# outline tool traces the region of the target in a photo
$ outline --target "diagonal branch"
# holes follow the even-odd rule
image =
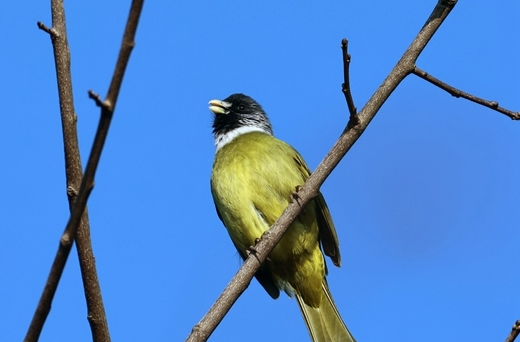
[[[75,203],[71,207],[71,215],[60,241],[59,247],[43,292],[34,316],[24,341],[37,341],[49,312],[52,301],[76,235],[78,240],[89,239],[88,235],[82,236],[82,230],[78,227],[80,222],[89,222],[81,219],[86,217],[86,203],[93,186],[94,177],[106,138],[124,74],[134,42],[135,33],[144,0],[134,0],[132,4],[115,70],[106,100],[103,103],[100,120],[85,172],[78,192],[76,185],[68,186],[69,199]],[[55,57],[57,68],[59,64],[58,83],[60,94],[60,108],[67,113],[64,119],[64,131],[66,126],[68,133],[75,135],[75,123],[76,119],[73,105],[69,67],[70,63],[69,50],[66,41],[65,20],[62,0],[52,0],[53,28],[46,30],[42,24],[37,25],[50,34],[55,48]],[[109,341],[108,329],[106,323],[106,318],[103,311],[102,316],[89,316],[93,335],[94,341]],[[72,121],[74,132],[68,131],[71,127],[69,121]],[[66,146],[66,161],[74,156],[67,156],[68,150]],[[64,90],[66,96],[62,98],[62,88],[69,88]],[[66,137],[65,144],[69,143]],[[106,328],[106,333],[101,332]],[[78,254],[80,247],[78,242]],[[56,49],[58,45],[61,50]],[[77,147],[77,136],[75,140]],[[101,300],[100,293],[98,300]],[[89,299],[86,293],[88,303]]]
[[[513,326],[511,331],[510,334],[505,341],[506,342],[514,342],[517,337],[519,336],[520,332],[520,320],[517,320]]]
[[[426,72],[422,70],[417,67],[416,66],[412,72],[419,77],[429,82],[446,91],[455,97],[460,98],[460,97],[487,107],[494,110],[504,114],[514,120],[520,120],[520,112],[513,112],[504,108],[500,107],[496,101],[488,101],[465,92],[451,86],[432,76]]]
[[[300,199],[289,204],[281,216],[263,236],[260,242],[255,245],[255,257],[249,257],[213,305],[199,323],[195,325],[186,341],[206,341],[236,300],[245,290],[259,267],[281,238],[288,227],[294,220],[302,209],[316,196],[321,185],[361,135],[384,103],[404,78],[414,70],[415,62],[431,38],[456,4],[458,0],[440,0],[437,4],[427,21],[402,57],[394,68],[364,107],[359,113],[359,125],[348,127],[298,193]]]

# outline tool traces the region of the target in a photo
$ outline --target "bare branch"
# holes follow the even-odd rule
[[[58,34],[54,28],[49,28],[44,24],[42,22],[38,21],[37,24],[38,28],[48,33],[52,37],[56,37]]]
[[[520,333],[520,320],[517,320],[513,326],[511,332],[507,338],[506,338],[505,342],[514,342],[517,336],[518,337]]]
[[[67,191],[71,205],[71,215],[61,239],[47,282],[25,339],[25,341],[37,341],[49,312],[52,301],[76,235],[78,239],[78,253],[88,255],[92,259],[87,262],[87,266],[94,266],[94,260],[91,250],[89,229],[83,229],[84,223],[88,224],[87,217],[86,203],[93,186],[94,177],[106,138],[124,74],[134,42],[134,38],[139,18],[144,0],[133,0],[118,59],[106,101],[100,102],[102,107],[100,120],[84,176],[81,178],[81,166],[78,153],[73,152],[77,147],[77,138],[75,126],[76,118],[73,105],[70,72],[70,55],[66,37],[65,18],[62,0],[52,0],[53,29],[48,29],[42,24],[37,25],[43,30],[50,33],[53,43],[58,79],[63,127],[66,145],[74,141],[70,150],[67,145],[65,149],[67,162],[76,158],[74,166],[79,165],[79,177],[81,184],[77,192],[77,184],[68,184]],[[85,279],[93,273],[83,273],[83,266],[82,273],[85,286],[87,302],[94,305],[89,308],[89,321],[91,325],[94,341],[110,341],[107,324],[97,279]],[[97,293],[87,291],[87,285],[92,282],[97,288]],[[88,245],[80,244],[80,241],[88,241]],[[53,30],[60,33],[53,35]]]
[[[377,90],[359,114],[360,124],[352,127],[348,127],[298,193],[300,201],[295,201],[289,204],[281,216],[263,236],[260,242],[255,245],[256,253],[255,257],[248,257],[235,276],[200,322],[194,327],[186,341],[206,341],[236,300],[247,287],[260,265],[282,237],[285,231],[311,199],[316,196],[321,185],[361,135],[383,104],[403,79],[413,71],[417,58],[436,31],[458,1],[454,0],[440,0],[437,4],[427,21],[400,60],[382,84]]]
[[[70,70],[70,52],[67,37],[64,7],[62,1],[52,0],[51,5],[53,28],[49,28],[39,21],[37,27],[50,34],[53,47],[57,78],[65,157],[65,165],[69,210],[72,210],[83,175],[79,149],[76,123],[77,119],[74,108],[71,75]],[[93,254],[90,236],[90,229],[87,209],[85,208],[80,221],[76,238],[78,256],[84,287],[88,313],[87,313],[94,341],[110,341],[108,326]],[[64,234],[60,240],[60,247],[43,293],[24,341],[37,341],[50,310],[52,301],[55,293],[65,264],[72,245],[72,237],[68,234]]]
[[[111,105],[111,110],[114,111],[116,102],[123,79],[127,64],[132,50],[135,45],[134,39],[144,0],[133,0],[129,16],[125,30],[122,45],[119,54],[115,69],[109,89],[105,102]]]
[[[451,86],[432,76],[426,72],[422,70],[417,67],[415,67],[412,73],[427,81],[446,91],[455,97],[460,98],[460,97],[487,107],[494,110],[506,115],[514,120],[520,120],[520,112],[513,112],[509,110],[499,107],[498,103],[494,101],[488,101],[465,92]]]
[[[98,94],[91,90],[89,90],[88,93],[89,98],[93,99],[98,107],[103,108],[107,110],[111,108],[110,107],[109,105],[104,103],[99,94]]]
[[[343,37],[341,44],[343,58],[344,76],[344,82],[342,85],[342,91],[345,97],[348,107],[350,115],[349,126],[354,126],[359,124],[359,119],[357,115],[357,108],[355,107],[351,92],[350,82],[349,69],[351,59],[351,55],[348,52],[348,40]]]

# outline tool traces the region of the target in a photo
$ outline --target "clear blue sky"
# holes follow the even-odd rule
[[[214,152],[208,101],[242,91],[259,101],[271,117],[277,136],[296,147],[314,170],[345,126],[348,116],[340,85],[342,81],[341,38],[349,38],[352,56],[351,81],[356,105],[361,108],[389,72],[429,16],[436,0],[391,2],[377,1],[287,2],[165,2],[149,1],[145,4],[133,52],[89,203],[93,245],[113,341],[183,341],[241,265],[239,258],[215,212],[208,187]],[[520,124],[488,109],[452,96],[411,75],[396,91],[322,188],[338,230],[344,262],[340,270],[330,265],[329,284],[342,316],[358,341],[503,341],[520,313],[518,260],[520,233]],[[35,26],[38,20],[51,25],[49,1],[5,1],[0,12],[3,36],[0,58],[2,113],[0,120],[0,340],[22,341],[40,296],[68,216],[60,120],[52,49],[49,37]],[[446,82],[515,110],[520,110],[520,2],[511,0],[492,3],[481,1],[460,1],[421,56],[417,65]],[[87,159],[100,112],[86,95],[89,88],[105,95],[115,63],[130,1],[98,1],[66,3],[68,33],[72,57],[72,72],[82,158]],[[284,295],[274,302],[254,280],[209,340],[214,341],[308,341],[308,336],[295,302]],[[91,341],[76,253],[73,249],[40,341]]]

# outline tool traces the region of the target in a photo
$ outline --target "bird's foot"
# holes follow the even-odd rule
[[[297,193],[301,190],[302,186],[301,185],[297,185],[295,188],[295,192],[294,190],[291,194],[291,202],[292,202],[296,201],[299,205],[299,200],[301,199],[300,195]]]
[[[251,254],[256,255],[259,253],[257,249],[255,247],[258,243],[260,240],[259,238],[255,238],[254,243],[254,245],[248,247],[247,251],[246,249],[246,254],[249,255]]]
[[[252,254],[256,257],[258,256],[259,252],[256,248],[256,246],[260,241],[262,239],[258,238],[255,238],[254,243],[254,245],[250,246],[249,247],[246,251],[246,253],[249,257],[250,254]],[[267,262],[272,260],[268,257],[266,257]]]

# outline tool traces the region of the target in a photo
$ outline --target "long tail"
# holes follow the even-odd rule
[[[296,294],[296,298],[313,342],[356,342],[343,321],[336,307],[327,284],[326,279],[324,279],[322,283],[322,300],[319,308],[313,308],[305,304],[302,298]]]

